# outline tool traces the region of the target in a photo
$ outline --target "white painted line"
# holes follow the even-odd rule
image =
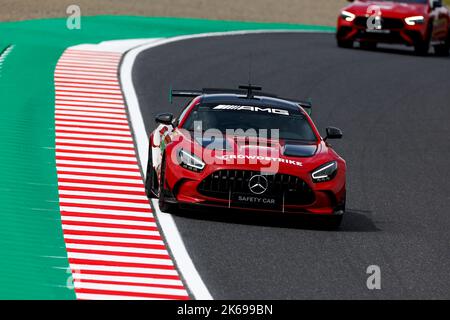
[[[57,158],[59,156],[72,157],[83,158],[92,159],[109,160],[130,161],[130,162],[135,160],[134,159],[130,157],[114,156],[109,156],[97,154],[83,154],[73,153],[62,151],[57,151],[56,154]]]
[[[129,253],[138,255],[142,254],[143,256],[148,255],[159,255],[168,256],[167,250],[155,249],[138,248],[118,246],[93,245],[88,244],[68,243],[65,248],[81,251],[85,251],[85,253],[104,251],[112,253],[116,253],[118,255],[123,255],[120,253]]]
[[[55,122],[56,126],[80,126],[80,128],[87,127],[95,127],[109,129],[116,129],[121,130],[125,132],[126,125],[113,124],[95,123],[89,123],[81,121],[69,121],[59,120],[57,118]]]
[[[99,140],[105,139],[108,140],[114,140],[128,142],[133,142],[131,137],[107,135],[96,135],[94,136],[90,134],[77,133],[73,132],[69,133],[63,132],[56,132],[56,137],[59,138],[72,138],[91,139],[95,141],[96,139]],[[70,128],[69,130],[65,130],[67,131],[71,131]]]
[[[133,150],[127,150],[112,148],[114,147],[108,148],[99,148],[95,146],[78,147],[58,145],[57,148],[59,150],[86,151],[93,152],[97,151],[100,152],[104,152],[120,154],[125,154],[134,156],[134,154],[135,154]]]
[[[68,72],[56,71],[54,72],[56,78],[70,78],[74,80],[75,83],[78,79],[89,78],[90,80],[107,81],[115,82],[116,78],[116,77],[112,75],[107,76],[103,76],[96,74],[92,74]]]
[[[149,274],[150,275],[155,274],[153,275],[168,276],[176,276],[177,274],[176,270],[166,269],[153,269],[137,267],[126,267],[98,265],[82,264],[70,264],[73,265],[75,270],[86,270],[87,272],[91,271],[108,272],[112,272],[133,273],[143,275]],[[148,277],[151,278],[151,276]]]
[[[58,97],[67,97],[65,98],[69,99],[72,97],[81,98],[79,99],[87,98],[106,99],[110,99],[123,101],[121,97],[115,93],[103,93],[95,91],[87,92],[89,91],[71,91],[57,88],[56,91]]]
[[[78,199],[66,198],[62,195],[61,194],[60,200],[61,202],[73,204],[84,204],[99,205],[118,206],[134,208],[141,208],[146,209],[147,207],[150,211],[150,207],[148,203],[147,204],[143,203],[136,203],[124,201],[123,202],[115,201],[92,200],[82,199]],[[150,225],[150,223],[147,224]]]
[[[68,68],[56,67],[55,70],[55,75],[73,76],[93,76],[96,78],[107,78],[116,79],[116,74],[115,72],[107,71],[98,72],[92,71],[93,72],[87,71],[82,71],[77,68],[71,68],[73,69]]]
[[[79,119],[87,119],[85,120],[93,119],[97,118],[99,120],[101,119],[107,121],[112,121],[115,119],[123,121],[127,121],[126,115],[124,114],[116,114],[114,113],[110,114],[103,112],[104,113],[96,112],[85,111],[75,110],[61,110],[57,107],[56,110],[55,115],[60,118],[71,119],[76,116]]]
[[[93,68],[68,67],[63,66],[59,66],[55,68],[55,72],[59,73],[63,73],[73,75],[73,74],[78,75],[91,75],[104,77],[107,76],[115,76],[115,72],[107,69]]]
[[[65,105],[56,105],[56,111],[75,111],[92,112],[96,112],[107,116],[111,115],[115,115],[126,116],[126,114],[123,108],[111,108],[103,107],[99,108],[93,107],[89,107]]]
[[[87,146],[105,146],[105,142],[101,141],[96,141],[77,139],[65,139],[57,138],[55,143],[64,144],[70,143],[75,144],[79,144]],[[113,148],[133,148],[134,146],[133,144],[129,143],[122,143],[108,142],[108,144],[107,145],[112,147]]]
[[[81,85],[86,85],[90,84],[98,86],[110,87],[115,88],[115,89],[119,87],[120,88],[119,84],[117,80],[108,80],[108,81],[97,79],[91,77],[82,79],[77,78],[75,82],[71,77],[66,76],[62,75],[64,76],[55,76],[55,84],[59,84],[76,86]]]
[[[100,126],[102,125],[107,127],[107,128],[111,127],[112,128],[116,127],[123,130],[127,126],[128,122],[122,119],[95,118],[89,117],[78,116],[72,115],[73,116],[55,115],[55,123],[62,124],[70,124],[68,125],[77,124],[89,126]]]
[[[57,68],[70,70],[91,71],[97,71],[102,72],[107,71],[112,72],[116,71],[118,64],[118,63],[107,65],[101,63],[97,64],[90,61],[86,61],[86,63],[69,62],[65,61],[59,61],[57,67]]]
[[[69,259],[83,259],[90,260],[109,261],[120,262],[137,263],[150,264],[154,264],[162,266],[172,266],[173,264],[170,258],[166,259],[150,258],[132,257],[116,255],[102,254],[95,254],[83,253],[71,252],[67,252]]]
[[[154,288],[150,287],[139,286],[119,285],[103,284],[91,283],[80,281],[77,287],[85,289],[104,290],[125,292],[138,293],[143,293],[159,295],[163,296],[164,295],[178,295],[181,297],[186,296],[187,292],[183,289]]]
[[[56,91],[67,93],[74,93],[74,94],[79,92],[84,93],[86,92],[98,94],[121,94],[121,91],[117,89],[100,88],[96,88],[92,86],[84,87],[79,85],[75,86],[56,85]]]
[[[203,282],[190,257],[187,251],[177,227],[171,215],[163,212],[159,209],[158,201],[152,200],[155,216],[157,216],[158,221],[162,229],[162,231],[172,253],[175,258],[176,263],[179,269],[187,283],[189,288],[197,300],[212,300],[213,298]]]
[[[72,216],[68,216],[62,215],[62,221],[66,224],[71,222],[69,221],[76,222],[83,222],[90,223],[88,222],[96,223],[100,223],[117,224],[133,226],[142,226],[147,227],[145,226],[157,227],[156,223],[152,222],[144,221],[129,220],[105,218],[94,218],[86,217]]]
[[[77,293],[77,298],[83,300],[98,300],[102,301],[109,300],[113,301],[120,300],[165,300],[167,299],[163,299],[149,298],[143,297],[127,296],[114,294],[110,295],[104,294],[79,293]]]
[[[125,199],[122,201],[96,200],[84,199],[81,198],[77,199],[64,197],[64,195],[60,195],[60,201],[69,204],[80,204],[95,205],[114,206],[134,208],[150,209],[150,207],[148,203],[136,203],[128,201]]]
[[[86,61],[84,60],[90,61],[107,62],[112,63],[116,63],[120,61],[120,55],[103,56],[99,55],[95,55],[91,53],[84,53],[78,52],[66,51],[63,55],[64,60],[65,59]]]
[[[111,193],[107,192],[110,190],[106,190],[102,193],[100,192],[92,192],[90,191],[86,192],[82,191],[64,190],[59,190],[59,195],[62,197],[69,195],[70,196],[77,196],[81,197],[85,196],[98,197],[103,197],[119,199],[132,200],[139,200],[148,201],[146,196],[144,195],[118,194],[120,193]]]
[[[138,177],[140,178],[141,176],[139,172],[133,172],[125,171],[118,169],[114,170],[114,169],[109,170],[103,169],[97,169],[77,168],[62,167],[58,169],[58,172],[76,172],[89,173],[102,174],[106,174],[121,175],[125,177]]]
[[[68,96],[58,95],[57,97],[58,101],[62,102],[63,104],[64,102],[71,103],[72,101],[85,102],[92,102],[109,104],[116,105],[122,105],[124,101],[120,98],[116,98],[110,97],[111,98],[104,97],[104,98],[93,95],[92,94],[88,96],[87,97],[87,93],[86,96]]]
[[[119,63],[119,59],[111,61],[107,60],[94,61],[94,60],[90,58],[85,58],[87,59],[76,57],[63,55],[65,56],[58,61],[63,65],[70,65],[75,67],[77,66],[84,67],[88,66],[99,67],[113,68],[117,67],[118,63]]]
[[[71,81],[55,81],[55,85],[57,88],[64,89],[81,89],[102,90],[109,90],[113,91],[120,90],[120,86],[119,85],[107,84],[85,83],[77,82],[75,83]]]
[[[101,275],[96,274],[94,275],[90,274],[74,273],[72,278],[79,280],[101,280],[105,281],[126,282],[132,283],[149,284],[177,285],[182,287],[183,283],[179,280],[165,279],[145,278],[141,277],[119,276]]]
[[[123,216],[138,217],[142,217],[146,218],[153,217],[153,215],[150,211],[148,212],[142,212],[130,210],[129,211],[106,209],[88,208],[72,206],[66,206],[62,205],[61,207],[61,211],[64,211],[70,213],[82,213],[97,214],[102,215],[100,214],[113,215]],[[64,213],[61,214],[64,215]]]
[[[76,51],[72,49],[75,47],[71,47],[70,49],[65,51],[63,55],[63,57],[72,57],[91,60],[117,61],[120,60],[121,53],[106,54],[102,52],[99,52],[103,50],[98,50],[98,52],[89,52],[86,50],[78,50]],[[98,48],[98,44],[93,44],[92,47],[94,47]]]
[[[131,235],[154,236],[159,236],[159,232],[157,231],[138,230],[134,229],[116,228],[99,227],[81,226],[68,225],[62,224],[63,230],[81,231],[94,232],[112,233],[118,235]]]
[[[74,133],[89,133],[95,131],[96,135],[95,136],[91,135],[90,136],[91,138],[98,137],[97,135],[103,134],[107,135],[111,135],[118,134],[123,137],[123,136],[127,136],[127,132],[125,131],[111,130],[101,129],[85,128],[77,127],[73,127],[65,125],[57,125],[54,129],[59,130],[71,131]]]
[[[60,98],[56,98],[56,105],[76,106],[91,107],[98,107],[96,108],[102,107],[119,110],[124,110],[124,105],[121,103],[110,103],[95,101],[90,102],[86,101],[81,101],[69,100]]]
[[[92,163],[91,161],[85,160],[87,161],[77,160],[65,160],[57,159],[55,164],[60,164],[78,166],[93,166],[105,168],[121,168],[125,170],[128,169],[138,169],[137,165],[133,164],[118,164],[107,162],[100,162]]]

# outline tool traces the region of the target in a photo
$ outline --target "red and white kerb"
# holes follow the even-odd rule
[[[78,299],[189,299],[188,293],[166,248],[147,199],[137,161],[118,76],[121,53],[113,52],[67,49],[58,62],[55,71],[55,87],[56,93],[55,112],[56,156],[59,196],[62,225],[69,262],[74,280],[74,289]]]

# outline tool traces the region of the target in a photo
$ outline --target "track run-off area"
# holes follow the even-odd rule
[[[448,180],[445,173],[449,158],[448,127],[450,92],[450,58],[416,57],[405,48],[387,47],[373,51],[337,49],[330,29],[288,25],[232,24],[194,20],[138,20],[128,33],[112,28],[114,34],[91,36],[96,26],[117,24],[107,18],[88,23],[85,37],[78,34],[72,42],[66,39],[50,57],[44,58],[45,48],[38,55],[43,62],[40,66],[44,81],[39,80],[32,91],[35,102],[25,93],[20,104],[12,97],[13,89],[3,82],[6,77],[15,84],[34,80],[30,73],[12,71],[26,56],[24,48],[34,40],[10,41],[2,47],[15,46],[3,66],[0,90],[10,90],[7,101],[13,110],[1,115],[14,120],[4,128],[5,138],[14,133],[3,162],[10,171],[5,177],[3,200],[6,218],[1,236],[14,235],[2,248],[9,262],[1,264],[3,277],[13,275],[7,283],[14,297],[101,299],[141,298],[160,299],[235,299],[450,298],[449,216]],[[142,173],[147,161],[148,134],[155,128],[154,117],[159,112],[179,113],[185,101],[168,102],[168,88],[234,87],[248,81],[250,64],[252,82],[267,91],[299,99],[312,98],[313,118],[321,132],[329,125],[341,127],[345,139],[332,144],[347,161],[348,172],[347,214],[340,230],[327,231],[296,220],[252,214],[194,213],[166,214],[145,198]],[[19,163],[13,163],[19,145],[29,141],[31,156],[38,154],[31,170],[19,174]],[[368,290],[366,268],[375,264],[381,268],[382,290]],[[183,34],[254,29],[297,29],[309,32],[277,31],[242,32],[173,37]],[[15,177],[23,178],[25,201],[20,207],[15,191],[20,185]],[[126,38],[139,40],[105,42],[98,45],[73,45]],[[33,284],[14,280],[24,275]],[[72,287],[66,285],[68,276],[74,280]],[[6,245],[21,253],[19,259]],[[54,26],[58,19],[43,22]],[[33,128],[33,138],[27,132],[27,127]],[[27,107],[29,117],[19,111]],[[46,173],[30,179],[32,173]],[[68,35],[58,31],[56,38]]]

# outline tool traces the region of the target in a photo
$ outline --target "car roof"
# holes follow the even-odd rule
[[[299,104],[294,102],[274,97],[270,97],[261,95],[256,95],[250,99],[246,95],[236,94],[205,94],[201,96],[201,103],[221,104],[242,105],[264,107],[269,107],[281,109],[290,111],[298,113],[302,113],[301,109]]]

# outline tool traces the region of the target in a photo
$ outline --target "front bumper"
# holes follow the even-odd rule
[[[366,26],[366,17],[357,17],[351,22],[345,20],[340,17],[339,16],[336,36],[339,41],[360,41],[375,42],[395,44],[402,44],[410,46],[426,38],[426,23],[413,25],[407,25],[402,19],[394,18],[389,19],[387,24],[379,30],[371,30]]]
[[[345,165],[341,166],[336,175],[332,180],[326,182],[314,183],[311,178],[309,172],[300,172],[295,175],[301,181],[305,184],[305,190],[309,190],[310,194],[304,197],[299,197],[299,203],[294,203],[295,200],[273,193],[267,196],[264,195],[258,196],[248,193],[242,193],[243,198],[236,197],[235,195],[241,195],[231,188],[229,196],[225,195],[217,195],[205,193],[202,187],[202,183],[214,173],[221,171],[230,171],[234,170],[247,171],[239,167],[232,167],[228,166],[224,167],[205,168],[203,172],[199,173],[194,173],[175,164],[166,166],[165,177],[166,175],[166,188],[165,201],[187,208],[197,207],[202,208],[225,208],[252,211],[291,213],[322,214],[326,215],[337,214],[342,214],[345,210]],[[280,170],[277,174],[292,176],[292,172]],[[254,200],[249,202],[244,203],[238,199]],[[270,202],[274,199],[274,203]]]

